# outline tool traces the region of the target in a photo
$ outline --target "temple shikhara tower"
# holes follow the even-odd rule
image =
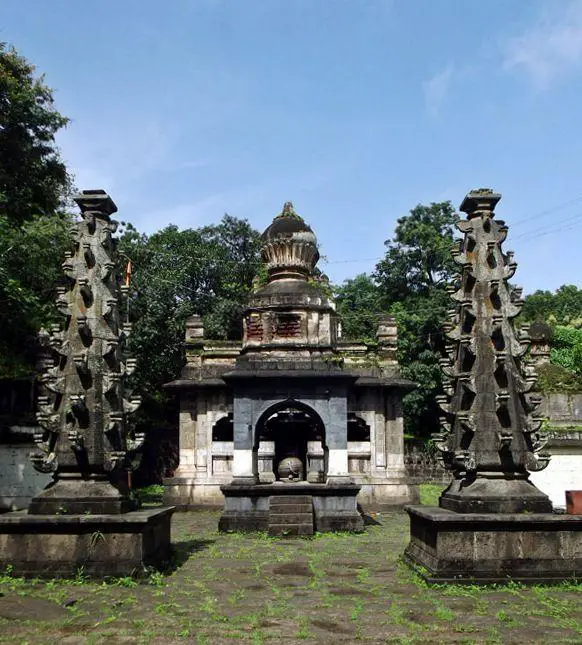
[[[315,516],[310,528],[359,528],[362,522],[356,511],[356,500],[379,507],[410,501],[410,489],[406,482],[403,457],[402,395],[413,386],[399,375],[396,353],[396,325],[390,317],[379,321],[376,346],[341,341],[338,321],[327,280],[315,270],[319,257],[315,234],[288,202],[263,235],[262,257],[268,272],[266,283],[256,286],[244,314],[242,343],[205,341],[201,319],[193,316],[187,324],[186,343],[187,364],[180,378],[166,387],[180,397],[180,465],[174,476],[165,480],[168,502],[181,506],[216,505],[228,504],[220,524],[224,528],[266,528],[277,523],[268,517],[284,495],[310,496]]]
[[[450,582],[465,580],[503,581],[509,578],[528,581],[560,580],[582,574],[581,516],[553,515],[550,499],[530,481],[530,473],[544,469],[549,461],[541,428],[543,419],[535,413],[542,399],[532,392],[536,381],[534,361],[528,355],[530,342],[527,325],[516,330],[514,322],[522,307],[521,289],[510,284],[517,266],[512,252],[501,250],[509,229],[504,222],[495,218],[494,208],[502,196],[487,189],[469,192],[460,207],[468,217],[457,224],[463,237],[452,251],[461,271],[449,291],[455,306],[444,329],[448,342],[448,356],[440,362],[446,379],[445,394],[440,399],[442,431],[433,438],[447,468],[452,471],[454,479],[440,498],[439,508],[416,506],[407,507],[411,521],[411,540],[405,554],[413,564],[421,564],[420,574],[433,581]]]

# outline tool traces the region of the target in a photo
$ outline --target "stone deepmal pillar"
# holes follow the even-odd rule
[[[67,282],[58,289],[57,305],[65,318],[64,328],[55,326],[46,342],[52,352],[52,364],[41,377],[41,393],[37,418],[42,430],[35,437],[37,448],[30,457],[38,471],[54,473],[55,483],[32,500],[29,514],[123,513],[136,508],[127,488],[128,473],[136,463],[144,437],[131,432],[127,416],[140,406],[140,399],[127,389],[126,380],[135,367],[135,360],[125,356],[125,346],[132,325],[119,313],[127,311],[126,297],[130,286],[121,284],[117,268],[116,241],[112,236],[118,224],[109,217],[118,210],[110,197],[103,190],[83,191],[74,199],[81,210],[81,219],[74,227],[74,246],[62,265]]]
[[[454,473],[454,480],[440,498],[440,507],[462,513],[487,513],[552,512],[550,500],[529,481],[529,472],[541,470],[547,466],[550,456],[542,451],[546,441],[540,430],[543,419],[534,413],[542,399],[537,395],[530,393],[535,383],[534,365],[527,357],[529,338],[525,324],[517,333],[513,321],[522,309],[521,290],[508,284],[517,267],[511,251],[504,253],[501,248],[509,230],[504,222],[495,219],[494,209],[501,196],[488,189],[470,191],[460,208],[468,217],[456,225],[463,235],[452,253],[461,270],[456,283],[449,288],[455,305],[445,326],[448,354],[441,362],[446,381],[446,395],[440,397],[442,432],[433,437],[446,467]]]

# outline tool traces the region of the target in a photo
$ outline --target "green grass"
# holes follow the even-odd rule
[[[278,643],[444,643],[582,643],[582,585],[571,582],[551,587],[510,584],[485,587],[466,585],[428,586],[402,562],[401,556],[408,540],[408,517],[400,510],[379,515],[380,524],[369,526],[362,535],[320,534],[311,539],[275,539],[262,534],[221,534],[217,532],[218,512],[175,513],[173,520],[173,541],[184,562],[172,572],[154,572],[142,581],[127,577],[96,581],[89,580],[81,569],[72,580],[38,581],[14,577],[9,570],[0,579],[0,643],[57,642],[77,637],[90,644],[126,639],[138,643],[187,642],[217,645],[237,643],[273,644]],[[2,618],[2,602],[22,602],[22,617]],[[424,487],[423,502],[429,502],[440,494],[440,486]],[[33,604],[41,601],[57,607],[56,615],[43,615],[43,608]]]
[[[420,502],[421,504],[429,506],[438,506],[438,501],[441,494],[446,487],[446,485],[434,484],[419,484]]]

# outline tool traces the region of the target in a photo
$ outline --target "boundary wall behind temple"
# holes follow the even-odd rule
[[[9,436],[0,441],[0,512],[27,508],[32,498],[47,486],[52,478],[50,475],[38,473],[33,467],[29,455],[34,447],[33,436],[34,427],[12,426],[9,430]]]
[[[569,394],[561,393],[550,393],[543,396],[543,401],[539,409],[540,415],[548,418],[547,431],[549,437],[548,448],[552,456],[548,466],[545,470],[531,474],[531,479],[535,485],[548,495],[555,507],[565,507],[565,490],[582,490],[582,393]]]

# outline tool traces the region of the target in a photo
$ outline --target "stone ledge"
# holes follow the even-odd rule
[[[437,507],[405,506],[410,517],[411,537],[405,552],[405,558],[428,583],[497,583],[512,580],[529,583],[552,583],[582,577],[582,516],[546,513],[500,514],[482,514],[458,513]]]
[[[149,566],[158,566],[169,559],[171,520],[174,508],[170,508],[136,511],[125,514],[109,515],[29,515],[23,512],[10,513],[0,516],[0,567],[11,565],[15,575],[40,577],[73,576],[81,567],[85,574],[100,578],[108,576],[125,576],[143,572]]]
[[[224,485],[220,487],[221,491],[231,496],[250,496],[254,497],[277,496],[299,496],[308,495],[325,497],[338,495],[338,493],[348,496],[357,496],[361,488],[359,485],[350,483],[342,484],[314,484],[306,482],[288,483],[279,482],[271,484],[252,484],[232,483]]]
[[[485,513],[457,513],[444,508],[419,505],[406,505],[403,510],[426,520],[447,526],[447,530],[456,530],[454,525],[460,524],[464,527],[485,525],[497,529],[502,528],[506,524],[517,526],[531,527],[538,524],[545,527],[558,527],[563,523],[571,530],[582,530],[582,515],[567,515],[563,513],[509,513],[505,514]]]

